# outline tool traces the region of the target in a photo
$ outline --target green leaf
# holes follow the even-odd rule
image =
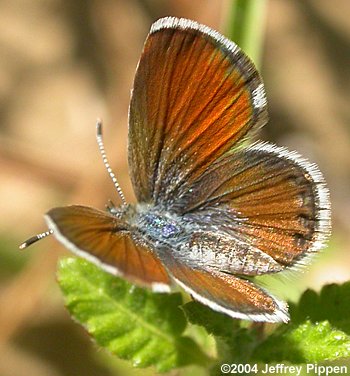
[[[334,360],[339,358],[350,357],[350,337],[349,333],[350,321],[350,283],[348,282],[342,285],[335,284],[324,286],[319,294],[311,290],[307,290],[300,299],[299,304],[290,304],[291,324],[281,326],[263,342],[258,345],[253,353],[253,358],[259,361],[268,362],[275,362],[288,361],[294,363],[302,363],[319,362],[327,360]]]
[[[350,337],[341,331],[334,330],[329,322],[325,321],[317,323],[313,323],[308,320],[302,324],[289,326],[288,329],[279,335],[273,334],[259,346],[256,349],[253,355],[254,359],[265,362],[275,362],[288,361],[294,363],[310,363],[336,359],[350,356]]]
[[[325,321],[326,320],[330,322],[334,328],[341,330],[350,335],[350,282],[347,282],[341,285],[331,284],[324,286],[319,294],[311,290],[306,290],[303,295],[302,295],[298,304],[290,304],[290,308],[291,318],[293,323],[300,323],[308,319],[313,322]]]
[[[230,338],[234,330],[239,327],[238,321],[233,319],[227,315],[214,311],[208,307],[196,301],[192,301],[187,303],[182,307],[189,321],[193,324],[203,326],[209,334],[210,334],[224,338]]]
[[[234,319],[225,314],[214,311],[208,307],[196,301],[193,301],[186,304],[182,307],[185,312],[188,319],[192,324],[203,326],[208,333],[215,336],[219,361],[220,364],[226,361],[240,363],[247,362],[256,343],[256,333],[254,329],[249,330],[241,327],[241,320]]]
[[[208,358],[191,338],[182,335],[187,323],[182,310],[178,307],[182,304],[181,294],[158,294],[136,287],[129,283],[105,272],[96,266],[82,259],[68,258],[60,261],[58,273],[58,281],[65,298],[65,303],[72,316],[87,329],[97,343],[122,359],[130,359],[135,367],[155,366],[158,372],[163,372],[171,369],[189,364],[208,364]]]

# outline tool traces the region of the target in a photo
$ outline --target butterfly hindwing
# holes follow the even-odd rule
[[[169,272],[176,282],[195,299],[217,311],[225,313],[234,318],[247,319],[257,321],[262,321],[275,322],[282,321],[287,322],[289,318],[286,304],[278,300],[254,284],[249,281],[227,273],[211,268],[199,268],[191,266],[183,262],[179,262],[173,254],[168,254],[162,259]]]
[[[265,143],[258,143],[236,153],[229,153],[225,156],[211,165],[204,174],[199,177],[190,188],[190,194],[183,195],[177,208],[183,215],[196,218],[199,222],[202,217],[210,215],[212,222],[216,220],[226,231],[246,244],[257,248],[274,259],[282,266],[291,266],[305,257],[320,250],[330,231],[330,206],[328,194],[324,179],[317,166],[310,163],[294,152]]]

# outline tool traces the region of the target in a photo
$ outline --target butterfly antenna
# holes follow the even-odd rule
[[[24,249],[28,247],[34,243],[52,234],[53,234],[53,229],[52,231],[51,229],[47,231],[36,235],[28,239],[19,246],[19,249]]]
[[[96,136],[98,145],[102,158],[104,164],[109,174],[118,193],[123,203],[123,205],[127,205],[126,199],[118,182],[115,175],[112,170],[108,161],[105,150],[103,141],[102,130],[102,121],[98,118],[96,125],[97,132]]]

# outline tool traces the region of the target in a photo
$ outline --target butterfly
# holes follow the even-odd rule
[[[180,286],[195,299],[211,308],[234,318],[268,322],[287,322],[289,318],[287,304],[279,300],[255,282],[254,276],[277,273],[301,265],[321,249],[330,233],[330,201],[325,181],[317,166],[308,162],[298,154],[266,142],[254,141],[258,130],[268,121],[267,105],[263,82],[253,63],[237,45],[212,29],[191,20],[165,17],[152,24],[136,71],[129,111],[128,156],[130,175],[137,200],[137,204],[128,204],[109,165],[102,140],[102,123],[97,122],[97,139],[104,162],[122,200],[119,206],[109,203],[106,211],[77,205],[51,209],[45,216],[49,230],[27,240],[19,248],[24,248],[51,233],[72,252],[98,265],[108,272],[123,277],[131,282],[158,292],[169,292],[174,284]]]

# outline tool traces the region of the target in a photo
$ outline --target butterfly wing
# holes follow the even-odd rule
[[[212,225],[216,225],[252,249],[256,248],[270,256],[281,265],[285,267],[304,262],[303,258],[316,252],[320,249],[330,233],[330,205],[327,188],[323,177],[316,165],[310,163],[294,152],[265,143],[258,143],[236,153],[229,154],[212,164],[194,183],[187,194],[183,195],[178,204],[178,209],[186,217],[202,223],[209,216]],[[275,266],[271,272],[280,271]]]
[[[55,235],[59,241],[69,249],[78,255],[100,266],[107,271],[113,274],[122,276],[129,280],[142,286],[150,287],[155,291],[170,291],[170,280],[166,271],[162,264],[154,253],[150,249],[133,237],[128,224],[124,221],[107,213],[92,208],[81,206],[70,206],[51,209],[45,216],[49,228],[53,230]]]
[[[248,148],[246,143],[267,120],[267,112],[263,84],[254,66],[249,59],[236,45],[208,27],[184,19],[164,18],[154,24],[146,41],[136,74],[130,108],[129,141],[129,161],[132,181],[139,201],[148,201],[178,214],[186,216],[203,223],[208,217],[217,219],[216,227],[221,228],[220,216],[231,223],[223,223],[235,237],[273,257],[280,265],[290,266],[321,247],[330,232],[330,205],[323,177],[317,168],[295,154],[267,144],[259,144]]]
[[[278,300],[263,290],[247,280],[213,269],[201,269],[190,266],[176,259],[173,254],[168,252],[166,257],[163,258],[163,262],[174,279],[184,290],[191,294],[193,298],[217,311],[222,312],[234,318],[245,319],[257,321],[278,322],[289,322],[289,317],[286,304]]]
[[[153,24],[138,65],[133,88],[129,113],[129,167],[134,189],[139,202],[151,202],[171,210],[176,201],[197,178],[216,160],[233,147],[237,148],[267,121],[266,103],[263,85],[260,76],[248,57],[240,50],[238,46],[210,28],[188,20],[169,17],[158,20]]]

